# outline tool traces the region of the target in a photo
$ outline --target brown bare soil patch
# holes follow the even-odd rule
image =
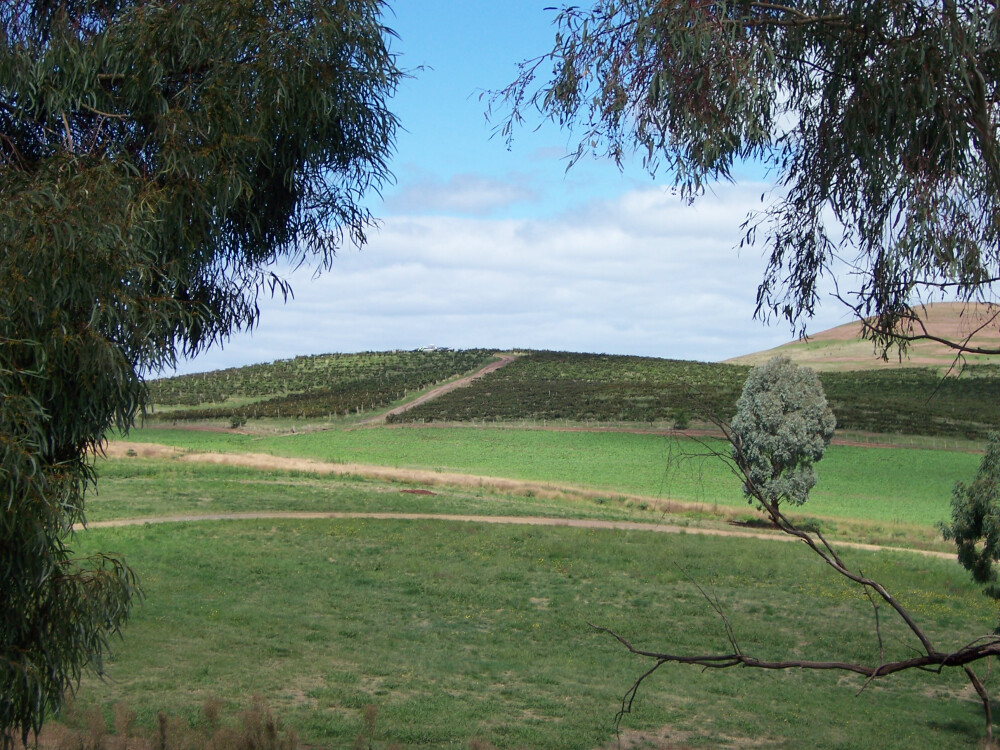
[[[800,364],[808,365],[818,370],[845,370],[926,366],[947,369],[955,362],[955,351],[934,341],[919,341],[911,344],[905,359],[890,357],[888,361],[882,360],[873,349],[872,343],[861,338],[861,322],[852,322],[810,335],[807,340],[796,340],[766,351],[741,356],[725,361],[734,364],[757,365],[776,355],[783,354]],[[953,341],[968,341],[970,345],[989,348],[1000,348],[1000,324],[994,318],[999,310],[982,304],[966,304],[956,302],[931,304],[916,310],[924,319],[929,334]],[[971,355],[967,358],[969,362],[986,361],[976,355]]]
[[[666,726],[654,731],[645,731],[620,729],[616,738],[596,750],[692,750],[695,746],[687,743],[693,734]],[[766,747],[774,743],[772,739],[761,737],[756,738],[723,736],[716,736],[713,741],[713,748],[729,750],[741,750],[745,748]]]
[[[179,457],[184,454],[183,450],[170,446],[148,443],[137,443],[122,441],[116,441],[105,444],[102,454],[110,458],[137,457],[155,459],[166,459]]]
[[[675,730],[669,727],[663,727],[655,731],[644,731],[624,729],[620,729],[615,738],[596,750],[692,750],[693,746],[685,743],[692,733]]]

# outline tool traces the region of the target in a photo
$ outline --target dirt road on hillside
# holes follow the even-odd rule
[[[358,426],[363,426],[384,423],[388,416],[402,413],[453,390],[467,386],[474,381],[511,363],[517,358],[512,355],[499,355],[500,359],[490,363],[471,375],[466,376],[433,389],[422,395],[413,401],[394,408],[386,412],[365,419],[358,422]]]
[[[608,493],[551,484],[453,473],[414,470],[358,464],[334,464],[306,459],[280,457],[267,454],[232,453],[188,453],[173,447],[154,444],[114,442],[107,445],[106,456],[113,458],[137,457],[158,458],[173,458],[178,460],[261,469],[300,471],[331,475],[348,475],[434,486],[475,487],[513,494],[531,494],[536,497],[589,499],[609,497]],[[324,512],[263,511],[241,513],[180,515],[116,520],[90,523],[89,528],[115,527],[165,523],[258,519],[325,519],[422,520],[647,531],[665,533],[763,539],[784,542],[794,542],[799,540],[777,532],[703,528],[654,523],[519,516],[491,516],[407,513]],[[725,513],[729,510],[703,504],[610,493],[619,496],[643,501],[665,513],[694,509]],[[942,559],[957,559],[954,553],[907,549],[859,543],[837,542],[838,547],[876,551],[906,552]],[[732,508],[732,515],[745,513],[743,508]]]

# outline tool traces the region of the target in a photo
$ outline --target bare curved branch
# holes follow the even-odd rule
[[[822,534],[801,529],[770,499],[754,483],[747,469],[741,442],[729,423],[708,414],[707,418],[721,431],[732,451],[728,455],[698,436],[689,437],[706,452],[699,454],[718,458],[726,462],[776,529],[802,542],[840,576],[860,586],[873,609],[875,618],[874,627],[879,656],[877,663],[803,659],[762,659],[743,651],[718,599],[711,596],[698,583],[693,583],[722,621],[731,650],[721,653],[682,654],[637,647],[619,633],[605,627],[590,625],[596,631],[611,635],[632,654],[653,660],[654,664],[635,680],[623,697],[616,721],[630,712],[635,698],[644,681],[667,663],[695,665],[707,670],[743,667],[770,670],[787,670],[838,671],[857,674],[866,678],[859,694],[874,680],[909,670],[916,669],[938,673],[948,668],[962,668],[982,701],[985,715],[987,743],[992,741],[992,716],[988,691],[972,669],[974,663],[1000,654],[1000,636],[994,635],[980,637],[951,652],[939,650],[909,611],[879,582],[848,566]],[[886,661],[883,642],[880,603],[886,603],[921,645],[909,658]]]

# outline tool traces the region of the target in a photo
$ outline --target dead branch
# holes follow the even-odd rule
[[[781,511],[776,501],[769,500],[752,482],[739,437],[725,421],[706,415],[725,437],[731,452],[725,453],[697,436],[688,436],[711,456],[723,460],[743,483],[746,493],[778,530],[800,540],[838,574],[862,587],[875,615],[875,632],[879,653],[878,664],[843,661],[824,661],[805,659],[767,660],[744,652],[738,645],[736,635],[717,597],[713,598],[698,583],[693,582],[710,606],[721,617],[731,649],[729,653],[679,654],[638,648],[620,634],[606,627],[590,625],[594,630],[611,635],[631,653],[654,661],[653,666],[640,675],[624,695],[616,723],[630,712],[635,698],[643,682],[665,663],[689,664],[708,669],[743,667],[770,670],[790,670],[795,669],[850,672],[866,678],[859,695],[873,680],[915,668],[940,674],[946,668],[963,668],[982,703],[985,717],[987,746],[992,748],[992,716],[989,693],[972,668],[971,664],[1000,654],[1000,636],[994,635],[980,637],[953,651],[939,651],[910,613],[882,584],[851,568],[842,560],[833,547],[819,532],[809,532],[799,528]],[[880,612],[881,603],[887,604],[921,645],[909,658],[886,661]]]
[[[986,725],[986,743],[987,747],[992,747],[992,715],[989,695],[982,683],[972,669],[966,665],[964,670],[982,702],[984,710]]]
[[[635,647],[625,638],[611,629],[590,624],[597,631],[609,634],[621,643],[632,654],[653,659],[661,663],[691,664],[709,668],[726,668],[739,666],[773,670],[799,669],[844,671],[868,677],[882,677],[910,669],[921,668],[940,673],[945,667],[962,667],[991,656],[1000,655],[1000,637],[975,645],[968,645],[949,653],[935,652],[900,660],[871,665],[853,662],[799,659],[773,660],[760,659],[749,654],[741,653],[689,655],[652,651]]]

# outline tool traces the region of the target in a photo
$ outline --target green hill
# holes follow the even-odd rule
[[[712,417],[729,419],[749,369],[746,365],[694,362],[643,357],[537,351],[525,353],[504,368],[388,419],[393,423],[490,422],[556,422],[594,426],[681,427]],[[151,385],[154,408],[151,418],[171,421],[221,419],[240,421],[271,417],[319,421],[381,411],[433,385],[475,370],[495,358],[492,352],[482,349],[457,352],[394,352],[302,357],[268,364],[154,381]],[[840,430],[981,438],[991,429],[1000,429],[1000,365],[971,365],[958,376],[943,377],[938,368],[914,367],[820,372]]]
[[[435,350],[410,352],[374,352],[309,356],[211,372],[162,379],[150,382],[153,419],[188,420],[222,418],[252,419],[264,417],[327,418],[377,409],[431,385],[478,369],[496,357],[490,350]]]
[[[390,418],[390,422],[560,420],[570,422],[629,423],[683,426],[690,420],[711,417],[727,419],[732,415],[749,367],[722,363],[704,363],[636,357],[544,352],[533,352],[463,389],[457,390]],[[841,430],[982,438],[990,429],[1000,429],[1000,367],[991,365],[968,366],[961,377],[944,377],[933,368],[902,368],[819,373]]]

